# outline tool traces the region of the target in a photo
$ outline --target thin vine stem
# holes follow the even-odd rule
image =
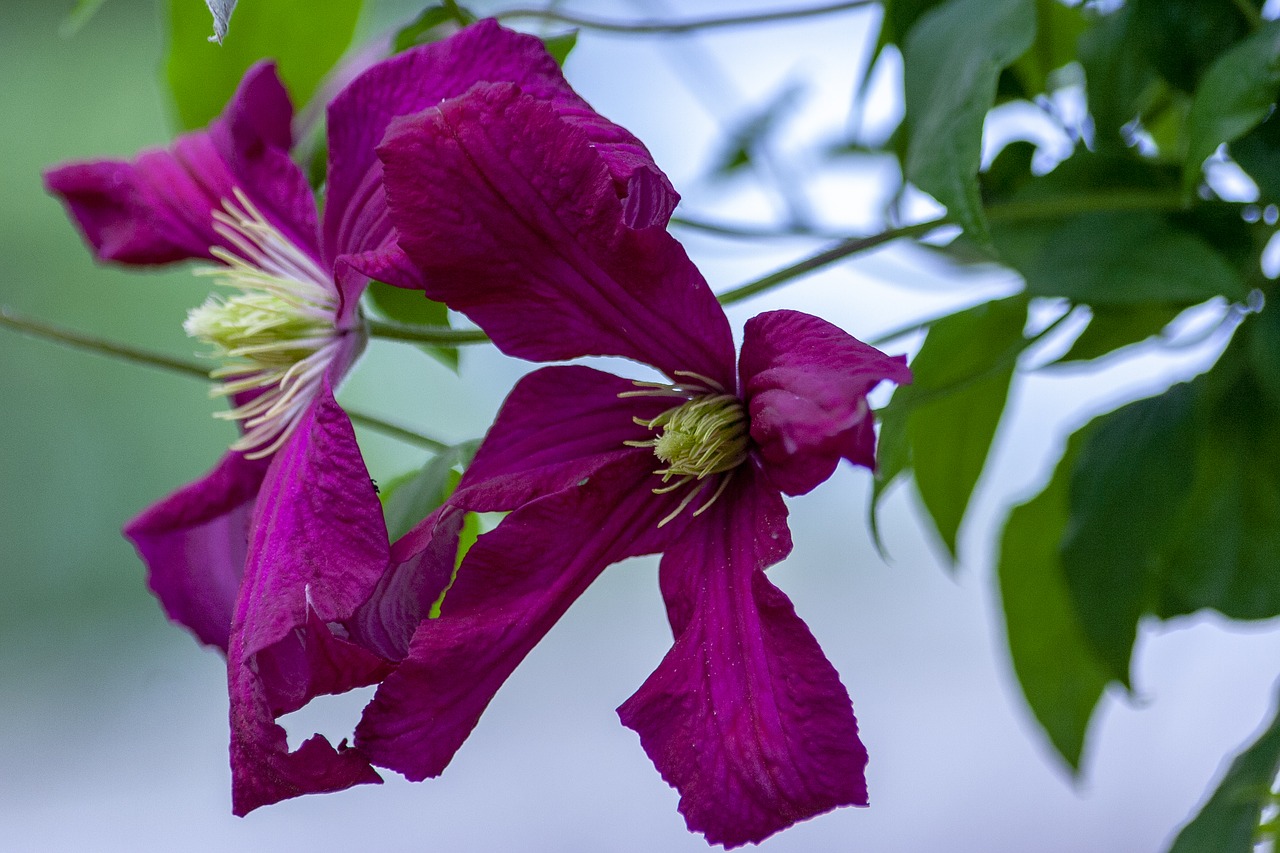
[[[444,326],[415,325],[375,319],[367,319],[366,324],[371,337],[451,347],[473,344],[487,343],[491,340],[482,330],[456,329]]]
[[[846,0],[841,2],[800,9],[689,19],[682,21],[644,20],[629,22],[598,19],[547,9],[520,8],[499,12],[495,16],[498,20],[533,19],[600,31],[635,34],[668,34],[801,19],[879,5],[880,0]]]
[[[14,312],[6,306],[0,305],[0,326],[30,336],[67,345],[79,349],[205,381],[209,381],[209,368],[198,363],[119,343],[26,317]],[[439,452],[450,447],[448,443],[407,429],[358,411],[347,409],[347,413],[352,422],[377,430],[407,443],[416,445],[434,452]]]
[[[728,305],[756,295],[858,253],[863,252],[900,238],[921,236],[949,222],[944,216],[936,219],[910,225],[891,228],[873,235],[848,239],[797,263],[760,278],[745,283],[720,294],[719,299],[722,304]]]

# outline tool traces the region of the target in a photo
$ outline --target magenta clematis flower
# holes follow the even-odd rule
[[[358,301],[371,278],[420,288],[422,272],[400,251],[388,212],[375,147],[394,118],[424,109],[484,81],[511,81],[589,139],[607,164],[612,194],[635,224],[665,223],[678,198],[637,139],[596,115],[567,85],[554,61],[536,38],[512,33],[489,21],[467,28],[446,41],[400,54],[369,69],[343,90],[328,107],[328,167],[323,221],[302,172],[290,159],[292,106],[271,64],[250,69],[223,114],[204,130],[179,137],[170,149],[145,152],[132,161],[100,161],[68,165],[47,172],[47,187],[60,197],[99,259],[141,267],[191,259],[207,262],[197,270],[236,293],[211,299],[189,315],[185,328],[225,363],[211,374],[234,405],[224,416],[241,424],[242,435],[210,474],[150,507],[124,528],[148,567],[150,585],[170,617],[228,656],[234,810],[238,815],[287,797],[381,781],[365,754],[317,735],[291,753],[277,719],[317,696],[371,683],[387,672],[388,661],[352,643],[344,626],[387,570],[389,549],[382,511],[347,417],[332,393],[366,341]]]
[[[356,745],[376,762],[418,780],[442,772],[506,677],[605,567],[629,556],[663,551],[659,581],[676,641],[657,669],[619,711],[662,775],[681,795],[680,808],[690,828],[727,847],[761,840],[783,827],[841,805],[866,805],[865,753],[846,689],[786,597],[764,574],[792,548],[782,494],[804,494],[829,477],[841,459],[872,467],[875,437],[865,395],[882,380],[910,381],[904,359],[887,356],[818,318],[793,311],[766,312],[747,323],[737,364],[727,318],[695,266],[663,227],[631,228],[600,153],[582,132],[516,85],[494,84],[393,122],[381,147],[390,212],[407,256],[423,269],[427,294],[470,316],[509,354],[546,362],[597,354],[623,356],[657,367],[668,382],[634,382],[584,366],[551,366],[527,375],[511,393],[452,499],[392,547],[393,569],[352,626],[353,636],[399,666],[383,681],[356,731]],[[467,512],[510,512],[496,529],[478,538],[454,573],[459,527]]]

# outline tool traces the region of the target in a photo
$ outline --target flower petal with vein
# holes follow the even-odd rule
[[[618,197],[607,160],[583,130],[516,85],[496,82],[392,123],[380,148],[391,219],[407,257],[422,270],[426,293],[473,318],[506,353],[544,362],[612,354],[646,363],[666,374],[665,382],[633,382],[584,366],[550,366],[528,375],[512,391],[452,499],[392,547],[392,569],[351,627],[354,638],[399,664],[383,681],[356,731],[356,745],[379,764],[418,780],[442,772],[507,676],[605,567],[630,556],[661,552],[660,583],[675,641],[665,660],[619,711],[665,780],[680,791],[680,809],[690,828],[727,847],[753,842],[835,806],[867,804],[862,745],[848,694],[810,632],[763,570],[785,558],[791,546],[782,494],[804,494],[829,477],[841,459],[872,467],[876,435],[865,395],[882,380],[910,381],[904,358],[890,358],[819,318],[793,311],[771,311],[748,321],[737,360],[726,316],[682,248],[662,227],[635,227]],[[510,513],[472,546],[454,574],[458,532],[466,512]],[[437,619],[426,609],[444,594]]]

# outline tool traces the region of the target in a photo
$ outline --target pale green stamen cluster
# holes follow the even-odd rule
[[[715,381],[696,374],[680,372],[699,381],[671,384],[636,382],[643,390],[624,392],[621,397],[638,396],[676,397],[685,400],[649,421],[636,419],[637,423],[651,430],[662,430],[655,438],[645,441],[627,441],[628,446],[652,447],[656,456],[666,467],[654,471],[663,477],[664,485],[653,490],[655,494],[667,493],[688,485],[693,486],[677,508],[659,523],[659,528],[674,519],[703,491],[704,481],[713,476],[724,474],[711,498],[692,514],[697,516],[709,509],[724,491],[735,469],[747,460],[749,444],[749,420],[740,398],[727,392]]]
[[[259,390],[255,399],[216,416],[243,422],[244,434],[231,447],[254,459],[272,454],[285,442],[322,382],[323,375],[339,348],[341,336],[335,326],[338,297],[329,277],[313,260],[270,224],[238,188],[235,202],[223,200],[224,210],[214,212],[214,229],[235,251],[216,246],[209,251],[222,263],[199,268],[196,274],[214,277],[217,283],[240,291],[227,299],[216,295],[189,313],[184,328],[188,335],[213,346],[211,356],[225,363],[209,373],[218,382],[211,394],[225,397]]]

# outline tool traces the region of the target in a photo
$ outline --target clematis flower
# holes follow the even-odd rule
[[[149,584],[170,617],[228,656],[234,810],[238,815],[287,797],[381,781],[365,755],[341,742],[336,748],[318,734],[291,753],[278,718],[318,696],[372,683],[387,671],[387,661],[351,642],[344,624],[369,597],[387,567],[389,548],[382,512],[348,418],[332,394],[366,342],[358,302],[371,277],[403,286],[422,286],[421,271],[400,250],[388,214],[376,146],[392,120],[462,94],[482,81],[512,81],[593,142],[606,165],[615,200],[637,226],[665,222],[678,199],[639,141],[594,113],[571,89],[539,41],[486,21],[441,42],[406,52],[368,69],[327,107],[328,166],[323,220],[301,171],[290,159],[292,106],[272,64],[250,68],[224,113],[204,130],[179,137],[169,149],[147,151],[130,161],[97,161],[56,167],[45,176],[99,259],[137,267],[198,259],[197,272],[232,290],[191,311],[184,328],[223,363],[210,374],[233,406],[221,416],[239,423],[242,433],[212,472],[142,512],[124,528],[149,570]]]
[[[699,272],[664,228],[630,228],[601,155],[584,134],[516,85],[492,84],[392,124],[381,147],[390,213],[408,257],[423,269],[426,293],[469,315],[509,354],[540,361],[620,355],[658,368],[667,381],[637,382],[578,365],[544,367],[526,377],[513,389],[452,499],[392,547],[392,569],[351,627],[356,638],[399,665],[383,681],[356,731],[356,745],[377,763],[417,780],[441,773],[507,676],[605,567],[630,556],[663,552],[658,575],[675,643],[653,674],[618,710],[666,781],[678,789],[687,826],[728,847],[760,840],[793,823],[841,805],[866,805],[866,758],[848,694],[811,633],[764,571],[792,548],[782,496],[805,494],[831,475],[841,459],[871,468],[875,438],[866,394],[882,380],[910,381],[904,359],[887,356],[818,318],[794,311],[770,311],[747,322],[737,364],[728,320]],[[460,524],[466,512],[509,512],[495,530],[481,536],[454,572]]]

